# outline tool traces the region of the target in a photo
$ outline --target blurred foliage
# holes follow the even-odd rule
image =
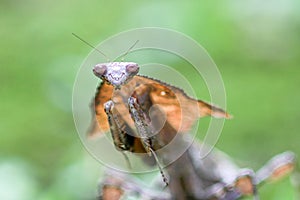
[[[91,50],[73,37],[72,32],[78,33],[95,45],[113,34],[132,28],[152,26],[174,29],[190,36],[206,48],[218,66],[223,78],[227,92],[228,111],[234,115],[234,119],[226,122],[222,135],[217,146],[245,166],[257,168],[273,155],[289,149],[300,155],[299,141],[300,95],[299,91],[300,79],[300,2],[296,0],[273,0],[265,1],[251,0],[241,1],[235,0],[213,1],[116,1],[92,0],[87,2],[66,0],[59,1],[15,0],[1,0],[0,5],[0,58],[0,97],[1,101],[0,130],[1,135],[0,146],[0,199],[83,199],[92,198],[95,193],[96,183],[99,176],[99,164],[87,155],[77,136],[73,122],[71,104],[72,87],[78,69],[82,61]],[[263,199],[285,199],[292,196],[293,191],[289,182],[282,182],[280,186],[276,185],[262,189]]]

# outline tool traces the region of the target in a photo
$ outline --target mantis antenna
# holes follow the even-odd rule
[[[110,59],[102,52],[88,42],[77,35],[78,34],[72,33],[73,37],[74,36],[89,46],[95,50],[106,58],[109,63],[110,61]]]
[[[121,60],[122,61],[124,61],[125,57],[133,48],[139,41],[138,39],[136,42],[135,40],[135,43],[121,56],[123,56]]]

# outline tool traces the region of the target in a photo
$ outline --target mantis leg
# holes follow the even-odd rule
[[[142,110],[135,97],[130,97],[128,100],[129,111],[137,129],[137,131],[140,137],[142,144],[150,157],[152,154],[157,164],[161,174],[163,178],[163,180],[168,186],[168,181],[163,171],[156,154],[152,147],[151,143],[151,135],[152,135],[150,127],[150,120],[146,118],[146,113]]]
[[[112,100],[110,100],[104,104],[104,109],[107,115],[109,124],[110,125],[110,129],[115,147],[119,150],[122,151],[130,150],[130,142],[128,136],[130,135],[126,134],[125,125],[123,122],[119,120],[117,111],[113,111],[114,104]]]
[[[107,115],[110,128],[114,144],[117,150],[121,151],[126,161],[129,168],[131,168],[131,165],[128,156],[123,152],[126,151],[131,151],[132,149],[134,138],[133,140],[134,137],[128,134],[126,130],[130,129],[130,131],[132,131],[126,123],[120,117],[120,113],[119,115],[118,111],[113,109],[114,104],[112,100],[110,100],[104,104],[104,109]]]
[[[137,129],[139,136],[146,151],[150,156],[151,154],[151,149],[150,151],[151,145],[151,140],[149,136],[150,133],[151,135],[151,129],[150,131],[149,123],[146,122],[146,116],[140,106],[137,102],[137,99],[133,97],[130,97],[128,100],[128,104],[130,113],[133,120]]]

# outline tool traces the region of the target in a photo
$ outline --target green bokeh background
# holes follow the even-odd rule
[[[72,32],[78,33],[92,43],[97,44],[111,35],[128,29],[151,26],[174,29],[188,35],[197,41],[207,50],[218,66],[223,78],[227,93],[227,110],[234,115],[234,119],[227,121],[217,147],[231,156],[243,167],[248,166],[256,169],[272,156],[289,149],[300,155],[300,122],[300,91],[300,2],[296,0],[272,0],[266,1],[250,0],[242,1],[236,0],[214,1],[144,1],[73,1],[1,0],[0,5],[0,113],[0,198],[11,200],[19,199],[26,200],[36,199],[40,200],[65,199],[92,199],[96,192],[96,184],[101,173],[100,164],[87,154],[77,135],[73,121],[71,105],[72,101],[72,89],[77,71],[86,55],[92,50],[71,35]],[[296,196],[288,179],[287,179],[278,183],[264,186],[261,190],[262,199],[292,199]],[[209,98],[203,94],[203,99]]]

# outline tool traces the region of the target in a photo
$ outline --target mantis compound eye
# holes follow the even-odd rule
[[[139,70],[139,66],[136,64],[130,64],[126,66],[126,72],[133,75],[137,74]]]
[[[97,77],[101,78],[106,74],[107,70],[107,66],[102,64],[98,64],[93,68],[93,72]]]

